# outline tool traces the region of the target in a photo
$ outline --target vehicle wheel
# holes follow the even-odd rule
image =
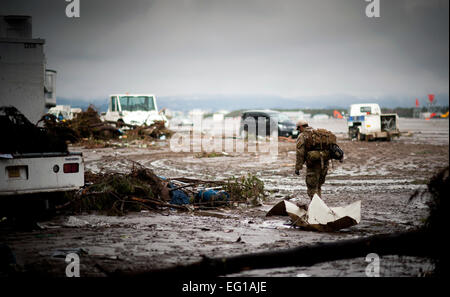
[[[350,139],[351,140],[355,139],[358,140],[358,130],[357,130],[353,128],[349,128],[348,133],[348,135]]]
[[[353,134],[351,130],[348,131],[348,136],[350,140],[354,139]]]
[[[361,134],[358,130],[357,135],[357,140],[362,141],[366,140],[366,136],[363,134]]]

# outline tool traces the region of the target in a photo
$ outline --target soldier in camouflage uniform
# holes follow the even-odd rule
[[[328,170],[329,159],[328,157],[311,160],[308,156],[308,151],[306,147],[306,137],[308,137],[309,132],[314,130],[310,127],[309,127],[307,122],[303,120],[297,121],[297,129],[300,132],[296,142],[296,157],[295,174],[299,175],[304,163],[306,162],[307,169],[306,172],[306,177],[307,193],[311,200],[313,198],[314,194],[318,194],[319,197],[321,197],[321,187],[325,181]]]

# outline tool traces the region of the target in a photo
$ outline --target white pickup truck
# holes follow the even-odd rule
[[[365,104],[351,104],[347,118],[349,139],[365,140],[380,139],[390,140],[394,137],[399,137],[400,134],[398,122],[398,115],[394,113],[392,114],[382,114],[379,105],[374,103],[369,103]]]
[[[109,100],[108,107],[108,111],[102,115],[101,119],[110,123],[115,123],[119,128],[123,125],[128,126],[133,126],[150,125],[156,121],[164,121],[167,128],[168,126],[168,120],[165,115],[158,112],[156,97],[151,94],[111,94]]]

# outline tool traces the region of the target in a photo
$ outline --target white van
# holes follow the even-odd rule
[[[165,115],[159,113],[155,96],[151,94],[112,94],[109,98],[108,110],[104,116],[102,116],[102,120],[109,122],[114,123],[119,127],[124,125],[129,126],[151,125],[156,121],[165,121],[165,126],[168,127],[168,121]]]

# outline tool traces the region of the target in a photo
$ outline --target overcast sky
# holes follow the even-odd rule
[[[48,67],[58,71],[57,96],[68,98],[103,98],[112,93],[123,92],[142,92],[165,96],[205,94],[258,94],[282,96],[288,98],[342,94],[359,97],[399,96],[424,97],[429,93],[449,94],[449,0],[381,0],[381,18],[367,18],[365,14],[366,2],[362,0],[279,0],[225,0],[145,1],[81,0],[80,18],[66,18],[65,8],[68,3],[63,0],[41,0],[37,1],[1,0],[0,14],[28,14],[33,16],[33,36],[46,39],[45,51]]]

